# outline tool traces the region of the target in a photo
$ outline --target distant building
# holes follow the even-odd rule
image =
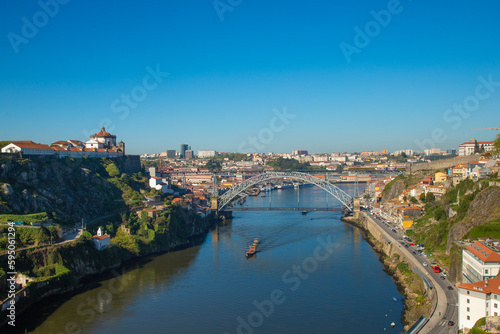
[[[216,155],[216,151],[214,150],[199,150],[197,155],[199,159],[200,158],[206,158],[215,157]]]
[[[94,244],[97,249],[97,250],[101,250],[105,248],[110,247],[110,236],[102,232],[102,230],[100,226],[99,228],[96,235],[93,236],[93,238]]]
[[[493,146],[493,141],[482,141],[478,142],[476,139],[472,138],[469,142],[466,142],[459,145],[459,156],[472,155],[478,153],[482,153],[487,152],[492,150]]]
[[[166,158],[171,159],[175,159],[176,157],[176,150],[166,150]]]
[[[184,158],[187,159],[193,159],[194,157],[194,153],[193,151],[189,149],[190,150],[186,150],[185,153],[185,154]]]
[[[430,148],[432,149],[428,149],[424,150],[424,154],[428,156],[430,155],[434,155],[442,153],[440,152],[442,151],[438,148]]]
[[[189,145],[185,144],[181,144],[180,147],[180,156],[181,158],[185,158],[185,152],[186,150],[190,150],[192,148]]]
[[[308,151],[306,150],[294,150],[293,152],[292,150],[292,155],[308,155]]]
[[[437,183],[442,183],[446,181],[447,179],[447,174],[442,172],[436,172],[434,178],[435,179],[434,182]]]
[[[462,282],[472,283],[495,277],[500,273],[500,256],[498,246],[500,245],[495,241],[485,241],[477,241],[463,250],[462,257]]]

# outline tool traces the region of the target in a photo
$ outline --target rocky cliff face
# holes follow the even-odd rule
[[[0,165],[0,213],[24,214],[42,212],[46,212],[50,215],[54,214],[62,222],[72,223],[80,222],[82,218],[87,219],[93,218],[103,214],[108,210],[113,209],[116,203],[114,199],[119,198],[119,190],[113,185],[100,176],[98,172],[106,173],[99,160],[87,161],[80,159],[62,161],[53,159],[25,159],[23,160],[12,160]]]
[[[392,199],[399,196],[401,194],[402,194],[405,188],[405,184],[403,180],[399,179],[400,180],[395,180],[393,184],[389,186],[389,188],[386,187],[387,190],[384,190],[381,201],[383,203]]]
[[[466,215],[462,221],[452,226],[449,232],[447,242],[447,252],[449,252],[454,240],[461,240],[472,228],[500,219],[500,188],[496,187],[488,188],[479,193],[471,203]]]

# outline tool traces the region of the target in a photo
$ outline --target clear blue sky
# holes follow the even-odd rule
[[[55,8],[49,5],[52,16],[43,13],[39,2],[3,1],[0,15],[0,140],[30,140],[49,144],[57,140],[74,139],[85,140],[104,123],[111,132],[126,143],[128,154],[150,153],[179,148],[182,142],[196,148],[223,151],[251,150],[255,146],[259,152],[290,152],[295,149],[306,149],[313,152],[422,149],[418,142],[430,138],[441,149],[454,148],[473,137],[492,141],[497,131],[471,131],[470,128],[500,126],[500,4],[497,0],[432,2],[401,0],[398,7],[391,1],[308,1],[220,0],[218,13],[212,0],[150,1],[72,1]],[[369,41],[357,39],[358,47],[348,63],[340,44],[356,47],[354,27],[370,32]],[[381,14],[384,24],[376,23],[371,11],[379,12],[389,7],[393,12],[389,18]],[[446,110],[465,101],[471,111],[463,114]],[[157,82],[148,76],[148,69],[169,73]],[[272,110],[284,111],[295,116],[282,123]],[[489,75],[495,84],[476,90],[482,76],[487,82]],[[137,101],[121,102],[122,97],[133,92]],[[34,20],[38,26],[35,31],[29,29]],[[252,135],[258,144],[249,144]],[[432,131],[442,131],[433,138]]]

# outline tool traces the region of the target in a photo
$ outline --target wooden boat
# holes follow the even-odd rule
[[[256,246],[250,246],[248,251],[246,252],[246,256],[247,258],[253,256],[257,251]]]

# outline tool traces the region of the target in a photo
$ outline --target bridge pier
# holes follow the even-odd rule
[[[354,219],[359,219],[360,217],[360,199],[357,197],[353,199],[353,215]]]
[[[223,221],[233,219],[232,211],[226,211],[222,210],[224,211],[219,211],[218,213],[219,219],[220,217]]]

